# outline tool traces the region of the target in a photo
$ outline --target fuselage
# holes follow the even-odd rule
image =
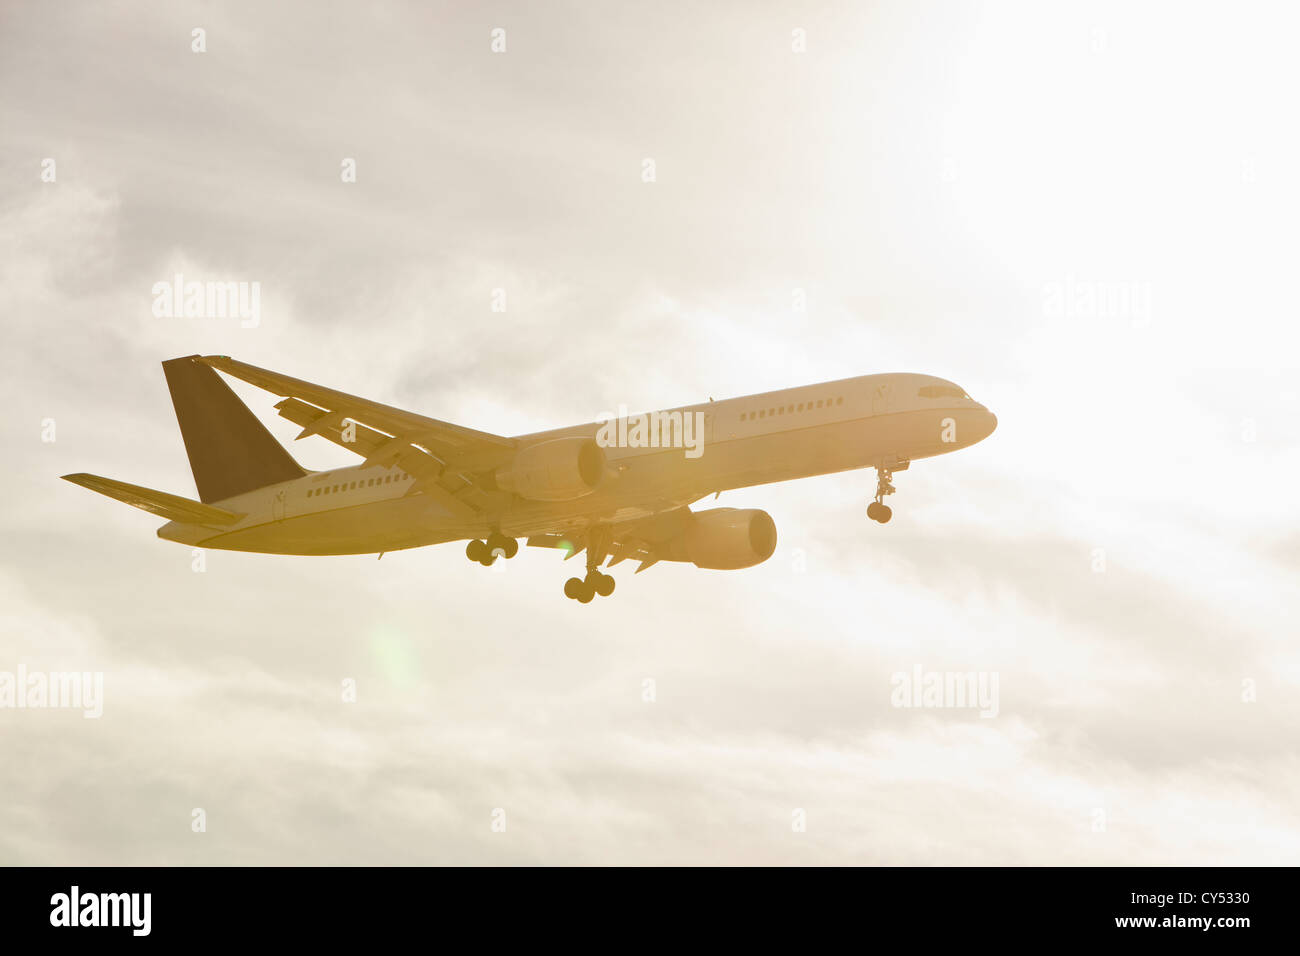
[[[411,476],[397,468],[358,466],[315,472],[216,503],[245,517],[223,530],[173,521],[158,530],[159,537],[206,548],[269,553],[316,555],[375,553],[485,536],[494,530],[512,538],[540,534],[570,522],[624,522],[679,508],[715,492],[861,468],[896,465],[964,448],[987,437],[997,425],[992,413],[951,382],[928,375],[895,373],[864,376],[669,409],[652,414],[700,423],[696,447],[639,445],[635,439],[613,445],[602,439],[607,471],[594,492],[572,501],[544,502],[504,495],[502,508],[469,519],[454,514],[417,488]],[[610,436],[606,421],[517,436],[520,447],[560,438]]]

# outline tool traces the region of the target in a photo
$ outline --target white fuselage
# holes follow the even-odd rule
[[[159,529],[159,537],[207,548],[257,552],[315,555],[373,553],[486,536],[493,529],[513,538],[545,533],[569,523],[628,521],[685,506],[718,491],[860,468],[892,465],[938,455],[974,444],[992,432],[997,418],[952,383],[927,375],[897,373],[865,376],[677,408],[660,414],[696,415],[702,427],[698,447],[604,447],[607,474],[593,493],[569,502],[541,502],[510,496],[503,509],[469,518],[457,516],[415,488],[415,481],[401,469],[359,466],[316,472],[213,504],[244,515],[236,524],[220,529],[172,522]],[[518,437],[519,446],[566,437],[599,437],[603,423],[596,422]]]

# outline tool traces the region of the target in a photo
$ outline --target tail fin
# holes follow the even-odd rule
[[[194,361],[197,355],[165,361],[162,364],[201,501],[207,503],[221,500],[284,481],[302,477],[307,474],[266,429],[211,367]]]
[[[175,522],[223,527],[232,524],[239,520],[243,515],[167,493],[111,479],[84,473],[64,475],[63,479]]]

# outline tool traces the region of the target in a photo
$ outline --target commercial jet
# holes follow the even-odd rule
[[[719,508],[692,511],[690,505],[722,491],[854,469],[875,468],[878,487],[866,515],[883,525],[890,520],[893,475],[913,462],[970,446],[992,434],[997,417],[953,382],[919,373],[876,374],[629,416],[514,437],[490,434],[398,409],[220,356],[195,355],[162,363],[199,496],[199,501],[85,473],[62,476],[67,480],[169,520],[157,536],[193,547],[291,555],[371,554],[468,539],[466,557],[485,566],[516,555],[521,537],[531,546],[563,549],[566,559],[586,551],[586,576],[568,578],[563,593],[584,604],[614,591],[614,578],[600,569],[633,558],[639,572],[660,561],[687,562],[704,569],[731,570],[755,566],[773,555],[777,538],[774,521],[764,510]],[[358,465],[317,472],[302,468],[234,393],[218,371],[280,396],[278,415],[302,427],[298,439],[317,434],[360,456]]]

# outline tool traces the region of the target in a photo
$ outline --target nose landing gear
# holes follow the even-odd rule
[[[868,517],[882,524],[888,522],[892,516],[892,510],[889,506],[884,504],[882,499],[887,495],[894,494],[896,490],[892,483],[893,470],[905,470],[910,463],[904,462],[892,466],[881,464],[876,466],[878,477],[877,487],[874,501],[868,505],[867,512]]]

